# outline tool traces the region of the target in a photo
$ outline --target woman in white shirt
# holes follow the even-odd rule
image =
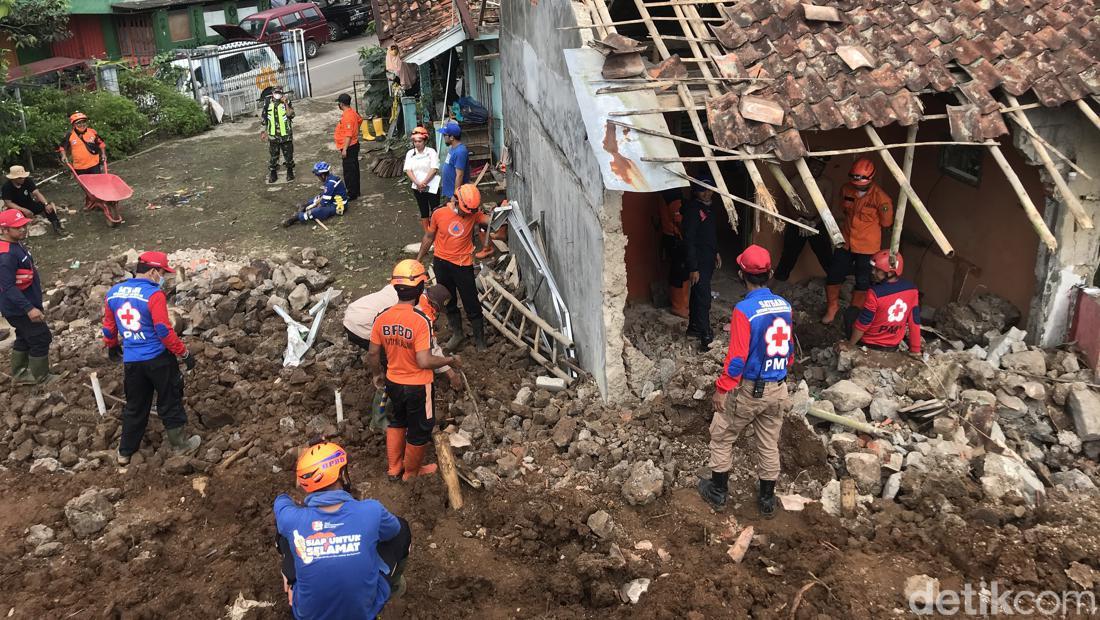
[[[439,170],[439,158],[435,149],[427,146],[429,135],[428,130],[419,126],[413,130],[411,137],[413,148],[409,150],[406,156],[403,170],[412,184],[412,190],[420,211],[420,221],[423,228],[427,232],[429,219],[433,211],[439,207],[440,199],[439,194],[440,178],[438,174]]]

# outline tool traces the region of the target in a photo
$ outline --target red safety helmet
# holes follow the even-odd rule
[[[422,283],[427,282],[428,278],[426,270],[422,263],[414,259],[404,259],[397,264],[392,272],[391,283],[396,286],[402,286],[415,287]]]
[[[903,258],[900,252],[895,256],[895,264],[891,265],[890,250],[881,250],[872,255],[870,263],[873,267],[890,275],[901,276],[903,272],[904,263]]]
[[[875,174],[875,164],[868,158],[862,158],[854,162],[849,172],[850,182],[854,187],[862,189],[869,187],[871,184]]]
[[[420,136],[426,139],[429,137],[429,132],[425,127],[421,126],[416,126],[412,131],[410,137]]]
[[[334,483],[339,479],[341,471],[347,466],[348,462],[346,451],[340,446],[332,442],[325,441],[309,446],[298,458],[296,468],[297,483],[305,492],[310,493],[322,489]]]
[[[84,120],[82,121],[87,121],[88,119],[87,115],[79,111],[72,114],[69,118],[70,124],[74,124],[79,121]]]
[[[480,209],[481,203],[481,196],[480,192],[476,186],[472,184],[465,184],[457,189],[454,198],[460,210],[468,214],[476,213]]]

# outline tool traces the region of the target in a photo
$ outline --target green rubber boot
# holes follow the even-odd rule
[[[187,439],[183,437],[184,427],[176,427],[178,428],[166,429],[166,435],[170,444],[177,453],[184,454],[194,452],[201,445],[201,439],[198,435],[194,435]]]
[[[29,359],[29,354],[25,351],[13,351],[11,355],[11,372],[12,380],[19,385],[24,383],[23,379],[28,367]]]
[[[50,381],[54,376],[50,374],[49,360],[48,356],[36,357],[30,356],[28,362],[27,369],[24,375],[24,380],[20,382],[25,385],[31,385],[44,383]]]

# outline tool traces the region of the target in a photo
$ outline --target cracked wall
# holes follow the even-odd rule
[[[584,46],[587,32],[558,29],[578,23],[572,2],[553,0],[532,5],[528,2],[503,2],[500,38],[503,103],[507,143],[514,162],[508,173],[508,194],[529,221],[537,222],[545,242],[544,251],[569,311],[580,365],[591,373],[605,398],[618,401],[628,395],[622,356],[623,309],[626,297],[624,250],[626,242],[619,217],[622,193],[605,191],[597,161],[592,153],[568,72],[563,50]],[[538,278],[529,265],[521,267],[529,294],[538,290]],[[534,298],[541,316],[552,317],[543,287]]]

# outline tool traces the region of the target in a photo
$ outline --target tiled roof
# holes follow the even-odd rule
[[[380,40],[392,39],[399,47],[403,55],[407,55],[450,29],[461,20],[454,4],[455,0],[374,0],[377,32]]]
[[[798,0],[748,0],[720,7],[728,21],[711,27],[726,55],[713,58],[726,78],[765,77],[765,81],[733,82],[732,91],[707,103],[709,123],[718,146],[776,152],[782,160],[794,160],[807,152],[798,131],[916,123],[923,111],[917,97],[922,93],[956,91],[966,104],[949,111],[954,138],[965,141],[990,139],[1008,133],[996,96],[999,90],[1017,97],[1031,91],[1042,106],[1054,106],[1100,93],[1100,9],[1094,0],[837,0],[828,4],[838,9],[841,22],[810,21]],[[742,117],[741,97],[749,93],[780,105],[786,113],[777,126]],[[845,45],[870,56],[870,66],[852,69],[837,51]]]
[[[461,22],[461,17],[454,0],[374,0],[377,31],[379,38],[383,40],[392,38],[399,47],[404,56],[435,39]],[[485,28],[495,28],[499,22],[499,8],[486,6],[486,14],[483,23]],[[481,0],[457,0],[469,4],[475,24],[483,7]]]

